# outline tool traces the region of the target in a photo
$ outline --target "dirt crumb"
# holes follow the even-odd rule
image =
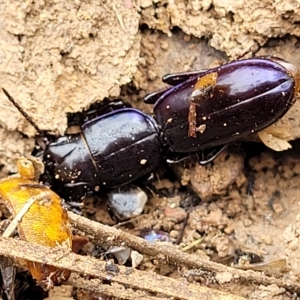
[[[250,295],[249,294],[249,299],[254,300],[272,299],[277,300],[286,300],[291,299],[289,296],[284,294],[285,293],[285,289],[283,288],[279,288],[279,287],[275,285],[272,285],[268,286],[261,286]]]

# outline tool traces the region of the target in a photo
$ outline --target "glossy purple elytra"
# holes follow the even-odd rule
[[[145,102],[154,104],[154,113],[170,150],[174,152],[196,152],[200,150],[228,143],[262,130],[276,121],[284,115],[293,104],[295,100],[295,95],[298,91],[299,78],[296,70],[292,65],[278,58],[259,57],[235,61],[216,68],[207,70],[167,75],[163,77],[163,81],[175,85],[165,90],[152,93],[145,97]],[[196,127],[200,129],[195,138],[188,135],[189,127],[188,119],[191,102],[196,104]],[[211,74],[217,74],[216,79],[211,88],[210,97],[203,96],[198,81]]]

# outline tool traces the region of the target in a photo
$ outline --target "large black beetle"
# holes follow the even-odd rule
[[[222,66],[208,70],[166,75],[162,80],[174,86],[164,90],[148,94],[145,98],[145,102],[154,104],[154,119],[150,116],[132,108],[124,108],[93,118],[82,125],[80,134],[63,136],[48,144],[44,150],[44,160],[46,169],[53,179],[55,183],[63,187],[62,192],[67,200],[77,200],[92,192],[96,192],[103,187],[111,188],[132,182],[153,171],[161,160],[175,153],[194,153],[212,147],[229,143],[263,129],[273,123],[285,114],[295,101],[295,95],[298,91],[298,76],[292,65],[280,59],[271,57],[267,58],[259,57],[231,62]],[[15,101],[3,90],[13,103]]]

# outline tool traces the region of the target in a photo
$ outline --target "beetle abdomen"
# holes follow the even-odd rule
[[[209,70],[199,76],[194,77],[170,89],[160,97],[154,108],[158,123],[162,126],[163,132],[171,151],[178,152],[193,152],[219,145],[228,143],[263,129],[276,121],[283,116],[294,102],[295,80],[292,74],[284,67],[272,60],[261,58],[255,58],[244,60],[236,61],[214,69]],[[197,131],[196,137],[188,136],[189,128],[189,109],[192,101],[196,108],[195,120]],[[216,78],[215,83],[202,90],[198,80],[213,74]]]

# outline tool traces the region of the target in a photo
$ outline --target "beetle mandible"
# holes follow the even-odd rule
[[[295,95],[298,91],[298,77],[297,70],[290,64],[281,59],[272,57],[259,57],[235,61],[216,68],[203,71],[195,71],[163,76],[163,81],[174,86],[161,91],[154,92],[145,96],[145,102],[154,104],[154,118],[134,108],[123,108],[94,118],[84,123],[81,127],[81,133],[60,137],[55,141],[47,144],[44,150],[44,157],[45,167],[56,183],[61,186],[66,200],[78,200],[90,193],[96,192],[102,187],[112,188],[132,182],[153,171],[161,160],[174,153],[181,153],[185,155],[232,142],[263,129],[276,121],[284,115],[295,101]],[[12,97],[4,90],[9,99],[18,107]],[[21,113],[28,119],[27,115],[20,109]]]

